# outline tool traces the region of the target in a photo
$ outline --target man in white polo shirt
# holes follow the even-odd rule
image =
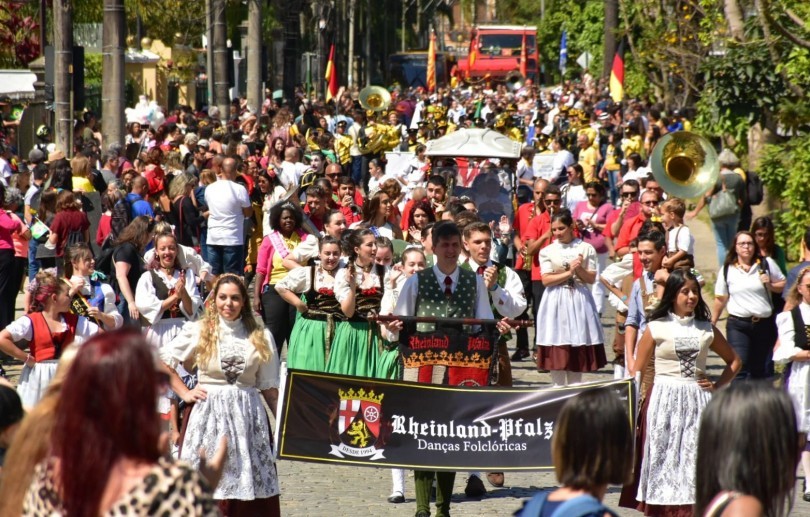
[[[247,191],[242,185],[235,183],[237,168],[236,161],[232,158],[223,159],[221,175],[218,180],[205,188],[205,202],[209,209],[207,241],[208,253],[208,260],[211,265],[213,274],[218,275],[224,273],[242,274],[244,267],[244,218],[252,215],[252,207]]]

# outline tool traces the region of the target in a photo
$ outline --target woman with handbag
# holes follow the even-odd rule
[[[770,258],[760,256],[757,250],[754,237],[750,232],[739,232],[733,239],[733,247],[729,250],[723,266],[718,273],[715,288],[715,300],[711,323],[716,325],[724,309],[728,309],[727,334],[729,343],[742,360],[742,369],[734,382],[750,379],[767,378],[773,376],[773,363],[771,357],[771,351],[777,339],[777,333],[771,293],[781,293],[785,284],[785,278],[775,262]]]
[[[722,263],[725,259],[736,232],[745,193],[745,180],[732,169],[738,161],[735,155],[726,149],[718,157],[720,168],[720,177],[711,194],[700,199],[694,210],[685,215],[687,220],[694,218],[708,204],[712,226],[717,246],[718,263]]]

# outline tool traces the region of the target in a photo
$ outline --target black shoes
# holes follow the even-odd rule
[[[511,357],[511,361],[515,362],[519,362],[526,358],[530,356],[530,352],[526,349],[517,349],[513,354]]]
[[[467,480],[465,491],[465,496],[472,498],[478,498],[482,497],[486,494],[486,490],[482,481],[479,477],[475,476],[470,476]]]
[[[388,502],[393,504],[397,504],[404,503],[405,499],[403,494],[399,492],[393,492],[387,499]]]

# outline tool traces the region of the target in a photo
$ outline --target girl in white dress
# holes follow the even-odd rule
[[[279,488],[272,446],[272,433],[262,397],[274,413],[278,396],[279,360],[272,337],[252,312],[247,290],[240,278],[230,273],[219,277],[212,291],[213,302],[199,321],[187,323],[177,337],[161,350],[161,358],[171,369],[183,364],[188,369],[198,366],[198,385],[192,390],[186,388],[179,376],[173,373],[172,387],[184,401],[194,404],[190,414],[179,457],[197,468],[200,463],[198,452],[202,447],[211,454],[218,450],[223,436],[227,439],[227,451],[222,477],[214,493],[214,499],[225,501],[225,514],[279,516]]]
[[[641,449],[643,454],[636,497],[646,515],[691,516],[695,499],[695,472],[698,431],[701,414],[709,401],[712,391],[731,382],[741,367],[741,361],[724,337],[711,323],[709,310],[701,296],[699,284],[693,273],[685,269],[676,269],[669,276],[660,302],[649,316],[649,323],[638,345],[634,371],[627,372],[632,376],[644,371],[648,361],[655,360],[655,378],[646,415],[646,433]],[[706,376],[706,358],[710,348],[727,364],[716,384]]]
[[[0,334],[0,350],[18,360],[25,362],[17,389],[24,406],[33,407],[40,400],[55,374],[62,351],[72,343],[79,344],[99,332],[99,327],[82,316],[70,313],[69,283],[56,277],[56,269],[39,271],[28,288],[33,304],[33,311],[9,324]],[[14,343],[28,342],[28,354]]]
[[[582,373],[598,370],[607,363],[604,347],[604,338],[601,324],[590,287],[594,283],[596,275],[596,253],[593,247],[580,239],[574,237],[574,222],[570,211],[563,209],[553,215],[551,222],[552,237],[556,240],[540,252],[539,258],[543,283],[546,289],[538,311],[537,322],[537,365],[539,370],[549,370],[554,386],[565,386],[581,382]]]
[[[786,300],[794,309],[778,314],[776,320],[779,340],[773,356],[774,363],[790,365],[786,370],[787,382],[787,390],[793,400],[801,433],[810,433],[810,267],[805,267],[800,271],[794,284],[790,291]],[[806,478],[810,475],[810,440],[804,446],[801,456],[801,462]],[[803,497],[805,501],[810,500],[810,489],[805,481]]]
[[[164,233],[157,236],[155,240],[155,260],[147,266],[147,271],[140,277],[135,294],[135,302],[143,323],[147,340],[159,351],[168,343],[177,336],[185,323],[196,319],[196,314],[202,303],[197,287],[196,277],[190,268],[184,270],[180,268],[178,258],[178,248],[176,237],[172,234]],[[158,411],[164,415],[171,409],[168,397],[160,397]],[[181,370],[181,375],[188,375],[187,371]]]

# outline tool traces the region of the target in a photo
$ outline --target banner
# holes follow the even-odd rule
[[[626,404],[628,417],[634,427],[635,409],[634,381],[629,379],[553,388],[467,388],[343,376],[290,369],[287,374],[279,412],[278,458],[284,459],[359,466],[452,471],[512,471],[552,469],[551,443],[558,414],[566,400],[588,390],[613,389]]]

